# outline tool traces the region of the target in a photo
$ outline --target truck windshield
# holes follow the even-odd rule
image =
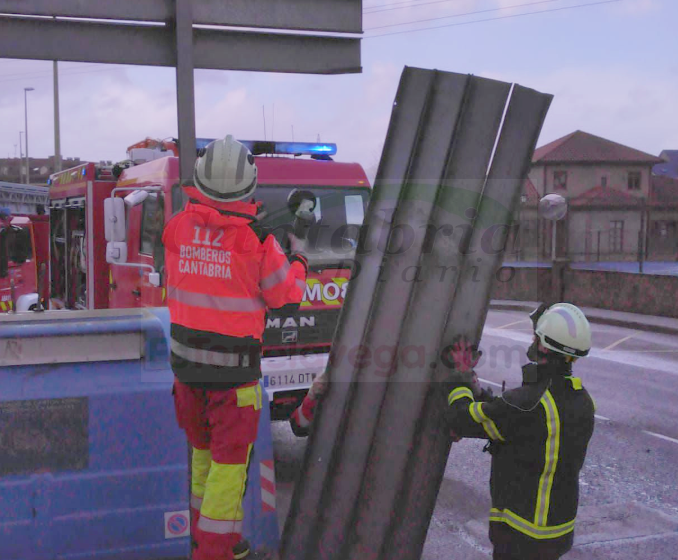
[[[307,255],[310,265],[315,267],[338,266],[349,266],[355,252],[360,227],[363,222],[370,192],[369,188],[333,187],[310,187],[304,186],[299,188],[313,193],[317,199],[315,211],[316,224],[309,229]],[[288,196],[296,188],[292,186],[281,186],[259,185],[254,198],[263,204],[266,214],[261,221],[262,225],[270,228],[283,247],[285,243],[285,232],[290,230],[295,218],[287,207]]]

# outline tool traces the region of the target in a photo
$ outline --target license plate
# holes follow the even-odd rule
[[[278,374],[272,374],[264,375],[263,378],[264,388],[276,388],[303,385],[310,385],[318,374],[314,373],[289,373],[287,374],[282,373]]]

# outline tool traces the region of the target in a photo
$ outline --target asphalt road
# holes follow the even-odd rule
[[[593,349],[590,356],[577,362],[573,373],[581,378],[597,403],[597,421],[581,480],[580,508],[574,549],[566,559],[597,559],[678,558],[678,352],[678,337],[593,324]],[[465,440],[453,446],[423,554],[424,560],[461,559],[467,560],[486,559],[491,556],[486,519],[490,504],[488,487],[490,456],[482,453],[483,441]],[[524,353],[532,338],[530,324],[525,313],[493,311],[489,314],[481,344],[484,355],[478,371],[483,384],[500,393],[503,381],[509,389],[520,384],[520,366],[526,361]],[[278,510],[282,528],[304,452],[305,440],[295,438],[285,423],[276,423],[273,430],[278,488]]]

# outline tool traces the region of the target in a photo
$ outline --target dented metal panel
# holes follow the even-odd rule
[[[341,343],[346,348],[357,348],[362,342],[369,318],[374,294],[377,290],[382,254],[377,248],[382,233],[387,229],[393,213],[394,203],[400,196],[410,161],[432,76],[424,71],[414,70],[402,76],[388,130],[396,133],[388,135],[378,171],[379,186],[374,189],[365,219],[368,226],[362,230],[359,245],[361,252],[357,260],[360,266],[345,300],[343,309],[351,309],[350,313],[342,313],[335,336],[335,342],[330,353],[331,370],[334,382],[331,393],[332,406],[324,407],[325,413],[317,415],[314,421],[314,437],[309,440],[305,464],[313,457],[314,469],[305,469],[304,483],[296,488],[281,546],[285,558],[301,558],[316,530],[319,500],[328,478],[328,470],[333,461],[333,453],[341,435],[343,414],[355,385],[351,383],[354,372],[349,361],[338,358]],[[400,99],[408,99],[408,104],[398,105]]]
[[[373,559],[390,540],[389,530],[400,522],[399,508],[392,505],[399,503],[414,443],[422,435],[417,423],[422,414],[430,380],[443,344],[442,337],[464,256],[458,249],[466,243],[473,223],[474,211],[481,197],[484,176],[489,164],[495,139],[500,126],[505,102],[510,89],[509,84],[471,77],[467,90],[467,101],[457,127],[441,190],[434,206],[429,224],[435,238],[431,239],[420,261],[420,282],[412,283],[411,308],[399,339],[400,352],[421,353],[424,360],[414,362],[406,356],[399,360],[389,380],[389,388],[384,399],[359,502],[360,506],[352,534],[348,540],[346,557],[354,557],[359,552]],[[475,260],[475,254],[469,253],[466,259]]]
[[[282,559],[419,558],[450,445],[438,422],[445,403],[431,395],[441,350],[458,331],[477,337],[484,321],[489,295],[505,242],[504,224],[508,224],[551,96],[515,88],[502,125],[502,118],[510,92],[510,84],[463,75],[407,68],[402,77],[363,234],[358,249],[358,276],[352,279],[329,364],[330,388],[319,409],[304,463],[304,484],[297,486],[283,537]],[[479,255],[487,230],[497,229],[495,255]],[[357,351],[358,361],[344,358],[352,350]],[[377,360],[377,353],[386,351],[387,360]]]
[[[491,168],[477,212],[477,218],[447,324],[441,342],[441,349],[450,344],[457,334],[465,334],[473,341],[479,341],[487,313],[496,272],[501,266],[508,225],[519,200],[521,187],[528,172],[532,155],[552,97],[520,86],[515,86],[507,110]],[[451,444],[444,420],[447,403],[432,382],[417,428],[417,436],[409,455],[408,465],[397,506],[398,515],[391,527],[391,538],[382,557],[396,560],[412,560],[419,559],[435,504]],[[491,228],[498,228],[495,250],[483,249],[483,238]],[[445,368],[438,366],[435,381],[444,380]]]

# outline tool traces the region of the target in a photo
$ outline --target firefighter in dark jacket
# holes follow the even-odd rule
[[[573,304],[559,303],[549,307],[542,305],[531,314],[534,327],[534,341],[526,353],[530,362],[522,368],[522,387],[505,392],[495,399],[479,387],[473,368],[478,363],[480,353],[462,338],[453,347],[452,358],[458,379],[466,379],[466,383],[453,383],[448,396],[450,427],[456,437],[488,438],[492,462],[490,487],[492,503],[489,534],[494,547],[494,560],[555,560],[572,548],[576,514],[578,508],[579,476],[594,427],[594,402],[579,378],[572,376],[572,365],[579,358],[587,355],[591,347],[591,332],[589,323],[582,311]]]

